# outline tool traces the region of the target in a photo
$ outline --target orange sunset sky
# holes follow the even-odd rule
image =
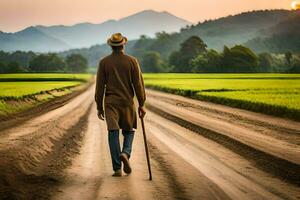
[[[290,9],[292,0],[50,0],[0,0],[0,30],[6,32],[12,32],[20,30],[28,26],[35,25],[58,25],[56,24],[70,25],[83,22],[100,23],[109,19],[118,19],[146,9],[153,9],[157,11],[167,11],[177,16],[195,23],[207,19],[212,19],[233,14],[239,13],[244,11],[264,9]]]

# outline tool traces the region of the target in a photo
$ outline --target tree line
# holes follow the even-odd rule
[[[87,71],[88,66],[88,62],[86,58],[79,54],[73,54],[69,55],[65,58],[61,57],[54,53],[41,54],[37,54],[33,52],[28,52],[18,51],[11,53],[0,51],[0,73],[13,73],[36,72],[61,72],[78,73],[82,73]]]
[[[149,38],[145,36],[141,36],[139,40],[135,41],[126,48],[128,53],[138,57],[141,63],[142,70],[145,72],[151,72],[155,73],[164,72],[203,73],[228,73],[265,72],[300,73],[300,54],[293,52],[287,50],[285,53],[277,54],[267,52],[256,54],[249,48],[242,45],[238,45],[231,47],[224,46],[223,51],[218,51],[208,48],[206,43],[199,36],[191,36],[185,40],[175,48],[172,42],[173,38],[168,34],[163,32],[157,33],[156,38]],[[33,52],[26,52],[18,51],[11,53],[0,51],[0,73],[37,72],[74,72],[72,73],[86,72],[88,64],[87,59],[78,52],[74,52],[64,55],[51,53],[45,54],[37,54]],[[104,55],[97,55],[97,60]]]
[[[285,54],[271,54],[267,52],[256,55],[251,49],[241,45],[237,45],[231,48],[225,46],[222,52],[207,48],[207,46],[201,38],[197,36],[191,36],[182,43],[177,51],[173,51],[166,59],[157,51],[143,51],[142,47],[148,43],[151,39],[148,39],[143,36],[136,43],[135,50],[135,55],[141,60],[142,66],[144,72],[168,72],[199,73],[216,73],[220,72],[225,73],[233,73],[276,72],[296,73],[300,71],[300,54],[294,54],[288,50]]]

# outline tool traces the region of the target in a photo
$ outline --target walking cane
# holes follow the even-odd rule
[[[146,154],[147,161],[149,173],[149,179],[151,182],[152,178],[151,167],[150,162],[148,149],[147,142],[146,134],[145,129],[144,121],[143,117],[140,117],[143,131],[144,142]]]

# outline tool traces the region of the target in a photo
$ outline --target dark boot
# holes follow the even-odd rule
[[[122,172],[120,168],[119,170],[116,170],[112,176],[117,177],[121,177],[122,176]]]
[[[123,162],[123,170],[126,174],[130,174],[132,171],[129,161],[128,157],[126,153],[121,153],[120,158],[121,162]]]

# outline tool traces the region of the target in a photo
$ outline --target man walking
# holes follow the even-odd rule
[[[115,33],[109,38],[107,42],[112,48],[112,54],[102,59],[99,64],[97,75],[96,83],[95,100],[97,104],[98,114],[99,119],[104,120],[104,116],[107,124],[109,145],[114,173],[113,176],[122,176],[121,167],[121,161],[123,164],[123,170],[126,174],[130,174],[132,170],[129,161],[131,154],[134,131],[137,127],[137,120],[136,111],[133,98],[135,94],[139,104],[138,112],[140,117],[144,117],[146,113],[144,106],[144,103],[146,99],[144,84],[139,64],[137,59],[124,53],[124,46],[127,42],[127,38],[120,33]],[[124,137],[122,152],[119,143],[119,132],[120,128]]]

